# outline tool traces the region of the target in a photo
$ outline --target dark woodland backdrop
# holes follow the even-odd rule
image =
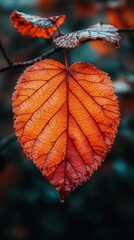
[[[24,68],[10,70],[0,74],[0,240],[35,240],[86,239],[104,240],[123,239],[134,239],[134,44],[134,32],[120,34],[122,38],[120,49],[116,49],[99,42],[97,45],[86,43],[75,49],[69,51],[69,60],[70,64],[76,61],[86,61],[109,73],[114,83],[116,92],[119,98],[121,113],[121,122],[116,140],[110,153],[98,171],[94,173],[92,179],[85,184],[69,194],[63,205],[60,201],[58,193],[42,176],[31,161],[26,158],[16,140],[10,142],[2,147],[5,138],[14,133],[13,124],[12,105],[11,100],[15,85]],[[32,39],[29,37],[23,37],[13,28],[9,17],[12,11],[16,9],[23,12],[42,16],[48,16],[62,14],[67,14],[67,19],[61,28],[63,33],[85,28],[101,21],[104,23],[113,22],[118,28],[129,27],[134,27],[134,10],[132,1],[127,1],[127,4],[123,5],[125,1],[111,1],[112,5],[107,1],[98,2],[99,6],[95,1],[83,1],[77,0],[73,1],[55,0],[0,0],[0,39],[12,60],[15,61],[25,61],[36,57],[46,52],[53,47],[50,41],[42,39]],[[61,51],[50,57],[64,63],[63,52]],[[6,63],[0,52],[0,67],[4,66]]]

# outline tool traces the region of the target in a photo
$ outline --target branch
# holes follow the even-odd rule
[[[12,62],[8,56],[0,40],[0,49],[2,53],[8,64],[9,65],[3,66],[5,67],[0,68],[0,72],[5,72],[3,71],[9,70],[15,68],[23,67],[25,66],[29,66],[39,61],[49,57],[50,56],[55,53],[64,49],[57,47],[55,47],[55,48],[40,56],[36,58],[23,62]],[[127,28],[123,29],[119,29],[118,32],[121,33],[126,32],[130,32],[134,31],[134,28]]]
[[[122,29],[119,29],[118,31],[119,33],[126,32],[126,33],[134,31],[134,28],[126,28]]]
[[[7,62],[7,63],[10,67],[13,63],[8,56],[0,40],[0,49],[4,57]]]
[[[23,67],[25,66],[29,66],[39,61],[49,57],[50,56],[55,53],[62,50],[61,48],[55,47],[55,48],[40,56],[31,60],[23,62],[12,62],[9,64],[8,62],[8,65],[7,65],[2,68],[0,68],[0,72],[5,72],[3,71],[9,70],[15,68]],[[0,48],[1,50],[1,45]],[[4,54],[3,55],[5,58]],[[3,49],[3,46],[2,47]],[[4,52],[5,54],[5,51]]]

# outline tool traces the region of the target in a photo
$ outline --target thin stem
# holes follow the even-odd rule
[[[68,70],[69,68],[68,62],[67,49],[64,49],[64,56],[66,69]]]
[[[130,32],[134,31],[134,28],[126,28],[122,29],[119,29],[118,31],[119,33],[126,32]]]
[[[12,65],[8,65],[3,67],[3,68],[0,69],[0,72],[5,72],[3,71],[9,70],[15,68],[23,67],[25,66],[29,66],[41,60],[45,60],[43,59],[47,58],[53,54],[57,52],[62,50],[61,48],[55,47],[55,48],[44,54],[38,57],[28,61],[22,62],[13,62]]]
[[[4,57],[7,62],[7,64],[11,66],[13,63],[8,56],[5,49],[4,48],[1,41],[0,42],[0,49]]]
[[[57,30],[59,34],[60,37],[62,34],[60,30],[59,26],[55,25],[57,26]]]

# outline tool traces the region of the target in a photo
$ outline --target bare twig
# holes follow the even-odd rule
[[[8,64],[9,65],[3,66],[5,67],[0,68],[0,72],[3,72],[14,68],[25,67],[23,66],[28,66],[32,65],[32,64],[49,57],[50,56],[55,53],[62,50],[62,48],[56,47],[55,48],[40,56],[36,58],[23,62],[12,62],[8,56],[1,42],[0,43],[0,49],[2,53]],[[126,28],[124,29],[119,29],[118,31],[119,33],[130,32],[134,31],[134,28]]]
[[[122,29],[119,29],[118,31],[119,33],[126,32],[126,33],[134,31],[134,28],[126,28]]]
[[[9,64],[1,68],[0,67],[0,72],[5,72],[3,71],[9,70],[15,68],[23,67],[25,66],[29,66],[33,64],[34,64],[34,63],[49,57],[50,56],[55,53],[63,49],[56,47],[55,48],[40,56],[31,60],[30,60],[23,62],[12,62],[12,64]]]
[[[13,64],[13,63],[8,56],[5,49],[4,48],[0,40],[0,49],[4,57],[7,62],[8,66],[12,66]]]

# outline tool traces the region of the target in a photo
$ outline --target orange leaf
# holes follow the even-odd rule
[[[105,56],[113,53],[114,51],[115,53],[116,48],[110,43],[106,41],[105,41],[95,40],[97,41],[92,41],[89,43],[92,48],[99,54],[103,56]]]
[[[53,0],[39,0],[38,3],[41,8],[45,8],[46,9],[50,7],[52,7],[53,3]]]
[[[79,0],[75,0],[75,14],[79,17],[88,17],[88,18],[96,14],[98,9],[99,9],[99,4],[95,2],[83,1]]]
[[[117,27],[120,28],[126,28],[133,27],[134,25],[134,7],[132,3],[132,5],[127,3],[116,7],[116,6],[112,8],[113,7],[108,7],[106,13],[108,18],[107,21],[111,24],[112,24]]]
[[[13,96],[13,107],[15,122],[14,124],[18,138],[26,154],[36,165],[42,173],[60,193],[62,201],[65,195],[71,190],[73,190],[92,176],[93,172],[99,167],[113,144],[119,122],[119,109],[118,102],[114,93],[112,82],[105,72],[100,71],[95,67],[87,63],[74,63],[68,71],[63,64],[52,60],[43,60],[27,68],[20,78]]]
[[[50,18],[41,18],[37,16],[33,16],[16,11],[12,13],[11,17],[11,21],[12,21],[14,25],[22,35],[25,35],[33,37],[37,37],[50,38],[60,25],[64,22],[65,18],[65,15],[49,17]]]

